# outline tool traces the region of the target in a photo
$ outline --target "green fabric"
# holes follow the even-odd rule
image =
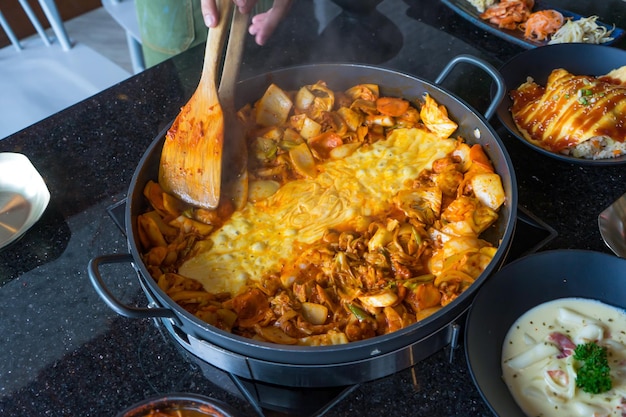
[[[136,6],[139,26],[142,39],[142,45],[146,67],[155,65],[196,45],[205,41],[207,36],[207,28],[204,23],[200,6],[200,0],[136,0]]]

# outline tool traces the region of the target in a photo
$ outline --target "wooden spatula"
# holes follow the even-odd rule
[[[219,24],[208,32],[203,68],[198,87],[188,102],[183,107],[167,133],[162,152],[159,173],[159,182],[165,191],[171,193],[189,204],[204,208],[215,208],[219,204],[224,127],[223,113],[216,86],[216,81],[222,57],[225,36],[228,31],[234,6],[232,0],[220,0],[219,5]]]
[[[248,195],[247,144],[243,125],[237,118],[235,104],[235,90],[242,58],[249,17],[249,13],[243,14],[235,10],[228,40],[224,65],[218,91],[223,110],[225,124],[226,128],[225,133],[223,160],[223,176],[222,193],[224,198],[229,198],[234,204],[235,209],[240,209],[246,204]]]

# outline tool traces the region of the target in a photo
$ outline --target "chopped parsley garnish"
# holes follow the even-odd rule
[[[599,346],[594,342],[577,345],[574,352],[574,359],[578,361],[582,362],[582,366],[578,369],[576,379],[576,386],[586,392],[593,394],[597,394],[608,391],[612,388],[612,382],[610,376],[610,369],[607,358],[607,351],[606,347]]]

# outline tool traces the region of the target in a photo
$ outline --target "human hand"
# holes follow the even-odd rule
[[[248,30],[250,34],[255,37],[255,42],[259,45],[264,45],[270,37],[291,6],[292,0],[274,0],[272,7],[265,12],[253,16]],[[218,24],[219,15],[217,8],[216,0],[201,0],[201,8],[205,23],[209,28],[214,27]],[[253,8],[258,0],[232,0],[241,13],[249,13]]]

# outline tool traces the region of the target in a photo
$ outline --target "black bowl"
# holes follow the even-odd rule
[[[510,393],[502,377],[501,358],[503,341],[510,327],[523,313],[542,303],[564,297],[578,297],[594,299],[619,308],[626,308],[626,260],[604,253],[580,250],[558,250],[535,253],[507,265],[489,279],[478,293],[468,314],[465,335],[466,358],[472,378],[481,395],[495,415],[510,417],[526,417]]]
[[[584,44],[561,44],[549,45],[528,50],[517,55],[502,66],[500,72],[505,82],[508,91],[515,89],[531,76],[539,85],[545,85],[548,77],[554,69],[562,68],[576,75],[587,75],[598,76],[603,75],[616,68],[626,65],[626,50],[619,49],[604,45]],[[510,112],[512,101],[508,93],[499,106],[496,113],[499,119],[509,132],[530,147],[547,156],[568,162],[584,165],[613,165],[626,163],[626,155],[615,158],[592,160],[554,153],[528,142],[517,129]]]
[[[166,395],[152,397],[133,405],[117,414],[117,417],[141,417],[151,415],[155,412],[159,411],[173,416],[178,414],[211,417],[242,417],[242,415],[233,408],[222,402],[202,395],[189,393],[174,393]]]

